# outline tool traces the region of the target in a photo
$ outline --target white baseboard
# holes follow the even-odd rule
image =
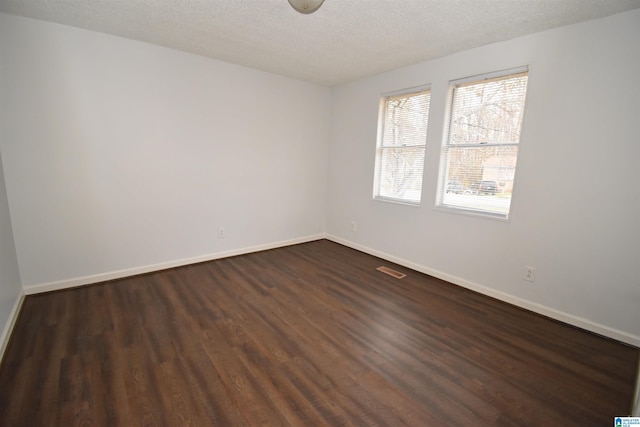
[[[204,255],[162,263],[92,275],[41,284],[25,286],[24,290],[27,295],[35,294],[65,289],[99,283],[105,281],[123,278],[192,264],[256,252],[303,243],[326,238],[324,234],[318,234],[309,236],[266,244],[248,247]]]
[[[319,233],[319,234],[283,241],[231,250],[163,263],[110,272],[24,287],[24,293],[28,295],[64,289],[98,283],[106,281],[203,262],[313,241],[325,238],[335,242],[443,280],[554,319],[640,348],[640,336],[621,331],[551,308],[448,274],[347,240],[333,235]]]
[[[326,235],[325,238],[343,245],[386,260],[434,277],[497,299],[531,311],[568,324],[640,348],[640,336],[621,331],[593,322],[589,320],[538,304],[455,276],[421,265],[388,254],[332,235]]]
[[[5,351],[9,342],[11,335],[21,309],[23,303],[25,298],[25,292],[21,290],[18,296],[10,313],[9,317],[6,322],[0,340],[0,362],[3,360]]]
[[[639,359],[638,368],[638,372],[635,385],[634,401],[632,409],[632,413],[631,416],[636,417],[640,417],[640,357]]]
[[[81,286],[192,264],[298,244],[321,239],[327,239],[343,245],[429,275],[448,282],[480,293],[565,323],[635,346],[640,348],[640,336],[631,334],[601,325],[583,318],[559,311],[449,274],[438,271],[332,235],[322,233],[300,238],[220,252],[196,257],[157,264],[53,282],[25,287],[17,299],[0,339],[0,361],[1,361],[25,297],[27,295]],[[636,393],[633,411],[633,416],[639,416],[640,406],[640,373],[639,371],[636,386]]]

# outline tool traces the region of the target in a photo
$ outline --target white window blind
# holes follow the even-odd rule
[[[430,90],[425,88],[411,90],[398,94],[383,96],[380,102],[380,114],[379,118],[374,187],[374,197],[378,199],[384,199],[416,204],[420,204],[425,156],[430,98]]]
[[[439,183],[438,206],[486,214],[499,217],[507,218],[510,210],[525,102],[528,74],[526,67],[479,77],[452,82],[450,94],[450,112],[448,120],[448,132],[443,145]]]

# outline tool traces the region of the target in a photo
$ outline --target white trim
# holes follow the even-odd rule
[[[380,96],[381,100],[387,98],[399,97],[403,95],[416,94],[426,92],[431,92],[431,83],[426,84],[392,91],[383,93]]]
[[[4,327],[2,334],[0,338],[0,363],[3,360],[5,351],[7,347],[14,327],[21,309],[23,303],[25,298],[25,292],[21,289],[18,297],[15,302],[11,312]]]
[[[412,207],[421,207],[421,202],[414,202],[407,200],[388,197],[382,196],[374,196],[372,200],[376,201],[401,205]]]
[[[463,86],[467,84],[478,84],[486,82],[490,80],[500,79],[514,75],[521,74],[529,72],[530,66],[528,65],[523,65],[486,73],[483,73],[456,79],[449,82],[450,87],[456,87]]]
[[[417,271],[500,300],[545,316],[577,327],[640,348],[640,336],[632,334],[605,326],[580,317],[576,316],[517,297],[485,286],[474,282],[470,281],[402,259],[374,249],[328,234],[325,238],[332,241],[403,266]]]
[[[428,105],[428,115],[430,115],[431,91],[431,84],[426,84],[420,86],[398,90],[381,94],[379,101],[378,120],[376,142],[373,188],[373,198],[376,200],[396,202],[420,206],[421,202],[422,190],[417,201],[403,198],[396,198],[381,195],[381,177],[383,173],[384,167],[381,161],[385,149],[408,149],[423,148],[422,163],[423,175],[427,146],[427,138],[420,144],[396,146],[390,145],[385,145],[385,129],[387,125],[386,112],[387,114],[389,100],[393,98],[406,98],[428,94],[429,98]],[[427,123],[426,133],[428,136],[428,116]]]
[[[449,81],[449,85],[445,113],[445,128],[439,154],[440,158],[438,173],[438,184],[436,198],[436,210],[448,213],[458,213],[475,216],[510,221],[513,193],[506,213],[485,210],[472,207],[448,204],[444,203],[450,166],[448,159],[450,150],[455,148],[512,147],[519,147],[516,156],[516,164],[520,154],[520,148],[528,109],[527,107],[529,95],[530,69],[529,64],[477,75],[465,77]],[[518,142],[510,143],[494,143],[486,142],[482,144],[454,144],[450,143],[451,131],[451,122],[455,106],[454,101],[456,89],[471,84],[484,84],[491,80],[501,79],[509,79],[518,74],[522,75],[526,74],[528,79],[525,90],[525,97],[523,101],[524,109]],[[513,186],[516,181],[517,167],[514,166]]]
[[[162,263],[154,264],[87,276],[79,277],[41,284],[24,286],[24,292],[29,295],[76,287],[81,286],[153,272],[187,265],[256,252],[287,246],[308,242],[325,238],[324,234],[319,234],[266,244],[247,247],[209,254]]]
[[[639,357],[638,369],[637,373],[635,389],[634,398],[632,405],[632,412],[631,416],[636,417],[640,417],[640,359]]]
[[[9,335],[25,296],[29,295],[87,285],[171,268],[266,250],[314,241],[324,238],[371,255],[375,256],[451,283],[480,293],[554,319],[640,348],[640,336],[621,331],[557,310],[457,277],[353,242],[330,234],[319,233],[314,235],[293,239],[210,254],[180,260],[82,277],[36,285],[26,286],[18,299],[3,333],[0,349],[3,353]]]
[[[485,219],[494,220],[505,222],[510,222],[511,220],[509,214],[499,214],[495,212],[485,211],[477,209],[458,207],[456,205],[438,204],[433,209],[434,211],[468,216]]]

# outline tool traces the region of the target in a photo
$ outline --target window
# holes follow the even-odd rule
[[[508,218],[510,207],[523,117],[528,76],[527,67],[452,82],[450,89],[448,128],[442,151],[439,182],[438,206],[504,218]]]
[[[390,95],[382,96],[380,103],[380,109],[374,185],[374,198],[416,204],[420,204],[425,155],[428,119],[430,102],[430,90],[424,87]]]

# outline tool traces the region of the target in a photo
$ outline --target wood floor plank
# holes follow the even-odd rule
[[[639,354],[638,349],[587,332],[325,240],[312,242],[78,288],[26,297],[0,370],[0,426],[415,426],[458,425],[489,426],[610,426],[613,416],[629,414]],[[407,275],[399,280],[375,270],[383,264]]]

